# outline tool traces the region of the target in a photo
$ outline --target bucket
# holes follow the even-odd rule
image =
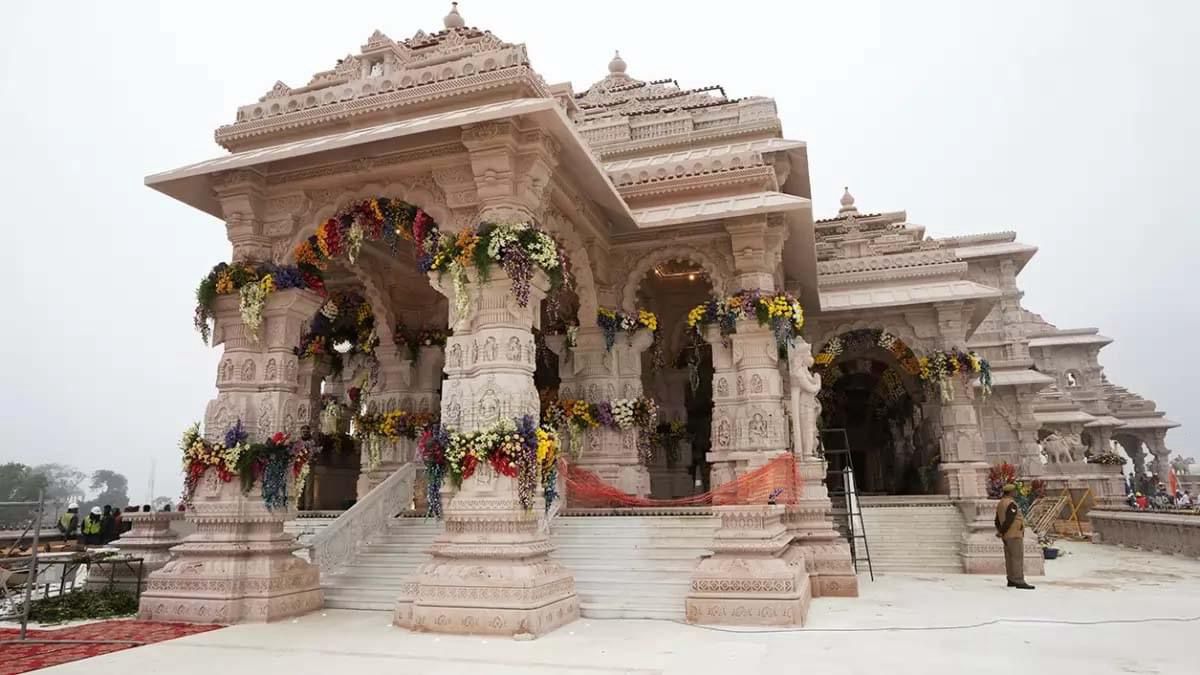
[[[1059,553],[1059,549],[1052,547],[1043,548],[1044,559],[1048,560],[1052,560],[1057,558]]]

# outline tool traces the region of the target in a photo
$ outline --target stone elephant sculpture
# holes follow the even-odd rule
[[[1056,433],[1052,433],[1041,441],[1042,450],[1051,463],[1069,463],[1074,461],[1071,444],[1063,437]]]

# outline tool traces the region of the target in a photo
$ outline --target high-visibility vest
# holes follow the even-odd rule
[[[76,516],[74,514],[67,512],[60,517],[59,525],[63,532],[70,532],[72,528],[72,521]]]
[[[101,531],[101,520],[98,518],[93,518],[90,514],[83,522],[82,529],[82,533],[86,535],[91,534],[99,534]]]

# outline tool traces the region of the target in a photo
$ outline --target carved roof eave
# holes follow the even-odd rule
[[[1031,336],[1029,343],[1029,348],[1063,347],[1061,346],[1092,345],[1102,347],[1113,342],[1112,338],[1098,334],[1093,328],[1090,333],[1082,334],[1053,334],[1037,336]]]
[[[528,66],[521,65],[462,77],[447,81],[424,84],[333,104],[299,110],[268,118],[237,122],[219,127],[214,133],[215,142],[232,151],[239,145],[252,139],[307,127],[318,127],[340,123],[352,118],[389,109],[428,103],[439,100],[482,92],[516,84],[528,86],[535,95],[549,97],[549,93],[540,77]]]
[[[594,152],[603,159],[612,160],[626,155],[639,154],[663,148],[697,145],[716,140],[737,138],[755,134],[782,133],[782,124],[778,119],[761,123],[715,128],[711,130],[693,131],[687,133],[661,137],[628,141],[621,141],[609,144],[598,143],[592,145]]]
[[[500,119],[519,117],[533,122],[551,134],[560,145],[560,170],[568,171],[573,180],[602,211],[615,230],[633,230],[636,226],[632,213],[557,102],[549,98],[525,98],[493,103],[414,118],[232,154],[150,176],[145,179],[147,186],[220,218],[221,212],[212,190],[214,180],[220,175],[243,170],[264,174],[264,168],[274,162],[382,141],[406,137]]]
[[[1095,417],[1081,410],[1061,411],[1038,411],[1035,404],[1034,418],[1041,424],[1085,424],[1095,421]]]
[[[773,191],[705,199],[638,209],[632,213],[640,229],[650,229],[680,224],[710,221],[753,215],[762,215],[800,210],[811,210],[811,203],[808,199]]]
[[[1123,427],[1125,422],[1110,415],[1105,415],[1103,416],[1099,416],[1089,423],[1085,424],[1085,428],[1118,427]]]
[[[951,281],[961,280],[967,274],[967,263],[958,261],[915,266],[818,274],[818,284],[823,289],[843,288],[856,285],[885,283],[897,281],[919,279],[941,279]]]
[[[1125,417],[1118,411],[1114,415],[1123,422],[1122,430],[1163,430],[1180,427],[1181,424],[1165,417],[1144,417],[1135,416]]]
[[[666,195],[679,195],[681,201],[695,199],[688,194],[700,191],[713,191],[748,185],[755,191],[776,191],[779,187],[775,179],[775,172],[771,167],[759,166],[668,178],[618,187],[620,194],[628,201]]]
[[[976,325],[999,300],[1002,294],[1000,290],[967,280],[961,279],[919,283],[897,284],[864,288],[820,289],[820,304],[822,313],[854,311],[895,307],[904,307],[953,302],[964,302],[972,305],[972,320]]]
[[[954,248],[958,256],[965,260],[973,260],[989,258],[1006,258],[1014,260],[1018,274],[1038,251],[1038,247],[1013,240],[1005,241],[993,241],[963,242],[970,237],[961,237],[950,240],[942,239],[937,240],[943,247]]]
[[[860,225],[867,224],[873,225],[880,224],[889,225],[899,223],[904,223],[907,219],[906,211],[900,211],[871,213],[867,214],[852,214],[854,218]],[[848,219],[850,215],[841,215],[833,217],[815,220],[815,224],[818,229],[840,226],[844,220]],[[913,224],[906,224],[909,229],[924,231],[924,226]]]

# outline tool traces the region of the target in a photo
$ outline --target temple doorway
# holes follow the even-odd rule
[[[644,395],[654,398],[659,407],[659,423],[653,459],[650,466],[651,496],[657,499],[671,499],[689,496],[709,490],[709,465],[706,459],[711,436],[713,367],[711,348],[687,327],[688,311],[712,298],[712,284],[703,268],[691,260],[667,260],[655,265],[642,280],[637,293],[638,305],[657,314],[660,333],[655,343],[642,359]]]
[[[818,399],[821,405],[820,425],[822,446],[826,454],[830,476],[836,476],[852,462],[859,493],[866,495],[918,495],[935,493],[938,488],[938,445],[929,428],[923,406],[927,398],[918,380],[919,362],[904,343],[884,331],[867,330],[848,333],[833,339],[817,354],[817,368],[823,377]]]

